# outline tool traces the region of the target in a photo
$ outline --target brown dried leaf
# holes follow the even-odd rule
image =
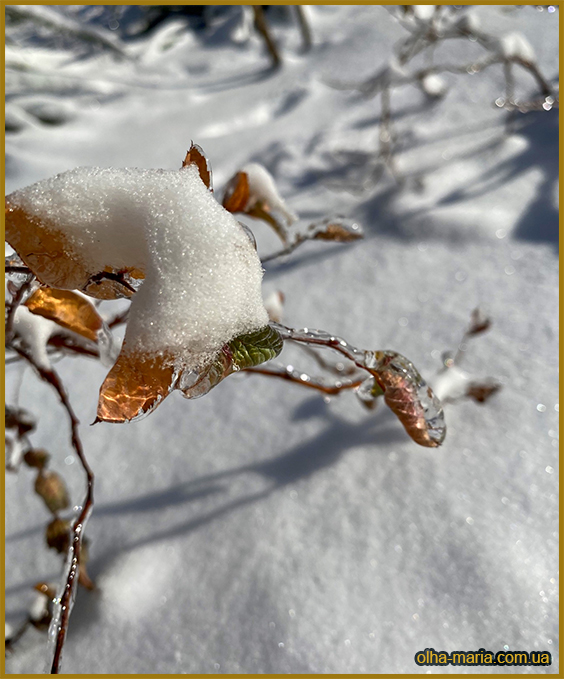
[[[209,190],[213,192],[211,166],[204,152],[200,146],[193,143],[187,153],[182,165],[181,169],[191,164],[196,164],[201,178],[204,183]]]
[[[116,362],[108,374],[101,387],[96,420],[115,423],[121,423],[129,421],[146,413],[153,409],[164,400],[169,393],[173,378],[173,368],[168,361],[161,357],[150,357],[138,354],[131,354],[122,350]]]
[[[68,550],[70,538],[70,522],[57,517],[47,525],[45,537],[48,547],[54,549],[59,553],[66,553]]]
[[[479,334],[488,330],[491,325],[491,319],[487,317],[483,314],[479,308],[477,308],[472,311],[471,320],[469,328],[467,332],[468,335],[474,335]]]
[[[312,239],[339,242],[351,242],[363,238],[363,234],[361,230],[355,231],[343,224],[336,222],[331,222],[323,230],[316,232]]]
[[[228,182],[223,201],[223,207],[230,212],[243,212],[249,200],[250,194],[248,176],[245,172],[240,171]]]
[[[17,429],[20,437],[35,429],[35,421],[32,415],[28,412],[26,410],[5,405],[5,429]]]
[[[35,291],[25,304],[31,312],[53,321],[65,328],[74,332],[92,341],[96,342],[98,338],[98,333],[103,326],[103,322],[93,305],[79,295],[69,290],[60,290],[44,287]]]
[[[33,449],[26,452],[23,459],[27,466],[32,468],[43,469],[47,466],[50,456],[45,450],[39,449]]]
[[[52,471],[48,472],[40,471],[35,482],[35,491],[44,501],[48,509],[53,513],[55,513],[69,506],[69,499],[66,487],[64,482],[60,475]]]
[[[467,388],[466,396],[474,400],[479,403],[485,403],[490,397],[501,389],[501,385],[497,383],[473,383]]]

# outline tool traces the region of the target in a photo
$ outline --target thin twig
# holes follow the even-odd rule
[[[244,372],[254,373],[286,380],[302,386],[314,389],[328,395],[335,395],[340,393],[340,391],[358,388],[362,383],[364,379],[353,381],[347,381],[343,383],[332,385],[326,385],[304,373],[300,373],[289,366],[288,367],[258,368],[254,367],[245,369]]]
[[[7,346],[12,342],[14,335],[14,323],[16,311],[22,301],[25,294],[35,278],[35,275],[30,272],[27,276],[25,280],[19,288],[14,296],[12,301],[9,307],[5,325],[5,342]]]
[[[24,358],[37,372],[42,379],[53,387],[68,415],[71,427],[71,437],[72,445],[81,463],[87,477],[87,490],[81,511],[72,528],[67,561],[70,565],[66,577],[64,590],[60,599],[61,615],[55,643],[55,648],[50,673],[58,674],[60,669],[61,656],[66,635],[76,586],[77,585],[81,560],[81,554],[83,533],[86,522],[93,506],[93,497],[94,475],[86,459],[78,430],[79,422],[71,405],[67,394],[59,376],[53,369],[48,370],[40,366],[30,353],[19,347],[13,346],[12,348]]]

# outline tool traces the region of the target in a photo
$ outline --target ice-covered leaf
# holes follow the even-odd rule
[[[400,354],[390,351],[367,352],[366,365],[374,375],[384,391],[384,399],[386,403],[402,423],[407,432],[414,441],[426,447],[437,447],[443,442],[446,432],[443,409],[439,400],[411,362]]]
[[[213,183],[211,165],[202,148],[198,145],[193,143],[187,153],[182,165],[182,169],[194,163],[197,166],[200,177],[207,188],[211,191],[213,191]]]
[[[410,361],[402,355],[392,351],[366,351],[353,346],[343,339],[320,330],[305,329],[297,330],[273,322],[283,339],[290,339],[301,343],[324,346],[332,349],[345,356],[358,367],[369,372],[375,380],[359,385],[361,401],[365,397],[368,402],[377,396],[379,392],[375,382],[383,392],[384,400],[403,425],[410,437],[417,443],[426,447],[437,447],[443,442],[446,432],[443,409],[439,400]]]
[[[96,342],[103,327],[103,321],[93,305],[83,297],[71,291],[42,287],[35,291],[25,303],[29,310],[33,313],[53,321],[65,328],[74,332],[92,341]]]
[[[133,420],[153,410],[170,392],[173,380],[174,370],[170,362],[165,362],[162,357],[150,356],[122,351],[118,359],[106,377],[101,387],[97,413],[97,421],[120,423]]]
[[[230,341],[214,357],[201,356],[199,363],[194,356],[196,368],[175,368],[176,359],[173,355],[162,357],[150,357],[129,352],[126,347],[106,378],[101,388],[98,406],[97,421],[121,423],[139,418],[155,409],[173,390],[179,389],[186,398],[193,399],[204,395],[231,373],[268,361],[280,353],[283,342],[278,332],[268,325],[256,331],[241,335]]]
[[[282,351],[283,341],[279,333],[269,325],[255,332],[242,335],[231,341],[228,345],[231,353],[232,361],[235,370],[242,370],[246,368],[256,366],[274,358]]]

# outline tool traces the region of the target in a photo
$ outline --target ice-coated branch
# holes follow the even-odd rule
[[[314,389],[328,395],[336,395],[345,390],[356,389],[364,382],[363,378],[355,381],[347,379],[341,382],[337,382],[333,385],[326,384],[315,378],[303,372],[298,371],[292,365],[284,366],[276,365],[269,368],[255,367],[249,368],[244,371],[282,379],[289,381],[304,387]]]
[[[51,385],[56,391],[60,401],[67,413],[71,428],[71,439],[72,445],[80,461],[86,475],[87,487],[85,498],[79,515],[72,526],[66,565],[67,570],[62,593],[55,602],[55,608],[49,632],[49,637],[55,647],[49,673],[59,674],[62,653],[80,571],[82,543],[85,526],[93,506],[94,475],[85,456],[78,429],[79,422],[75,414],[61,379],[53,369],[48,370],[37,363],[32,355],[20,347],[11,347],[18,353],[34,368],[42,380]]]
[[[385,402],[399,419],[406,431],[415,442],[425,447],[437,447],[443,442],[446,432],[443,409],[440,402],[411,362],[403,356],[393,351],[375,351],[358,349],[343,339],[323,331],[305,328],[300,330],[293,329],[272,321],[271,326],[276,329],[284,340],[291,340],[309,345],[327,347],[339,353],[354,363],[356,367],[368,373],[368,379],[361,382],[358,386],[369,397],[383,392]]]

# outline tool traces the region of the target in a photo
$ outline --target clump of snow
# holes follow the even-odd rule
[[[444,79],[434,73],[429,73],[424,76],[421,81],[421,86],[423,90],[429,97],[438,98],[443,97],[447,90],[447,85]]]
[[[261,294],[262,268],[257,254],[237,220],[217,203],[201,180],[196,165],[190,165],[178,171],[129,169],[79,168],[40,182],[11,194],[7,201],[40,221],[46,229],[62,235],[70,244],[72,257],[80,257],[86,270],[92,272],[139,269],[146,277],[132,303],[125,341],[129,352],[184,355],[183,368],[192,363],[191,355],[214,352],[233,337],[263,327],[268,321]],[[269,183],[258,180],[259,188]],[[253,176],[263,177],[258,170]]]
[[[418,19],[422,21],[427,22],[431,20],[435,12],[435,5],[413,5],[413,10],[414,16]]]
[[[38,366],[46,370],[50,370],[52,366],[47,350],[47,344],[50,338],[54,335],[64,332],[62,328],[54,322],[31,312],[26,306],[20,305],[16,310],[14,316],[14,329],[28,347],[32,357]]]
[[[272,175],[267,171],[265,167],[258,163],[253,162],[247,164],[240,169],[247,174],[249,185],[249,198],[247,206],[250,206],[259,201],[265,203],[271,210],[279,212],[287,219],[288,226],[298,220],[298,216],[290,210],[283,199],[280,195],[277,189]]]
[[[271,321],[277,322],[281,322],[284,308],[284,303],[285,295],[277,289],[265,298],[264,303],[266,310]]]
[[[531,62],[535,60],[535,53],[533,48],[527,39],[520,32],[513,32],[501,37],[500,42],[500,50],[503,56],[508,59],[520,59],[526,62]]]

